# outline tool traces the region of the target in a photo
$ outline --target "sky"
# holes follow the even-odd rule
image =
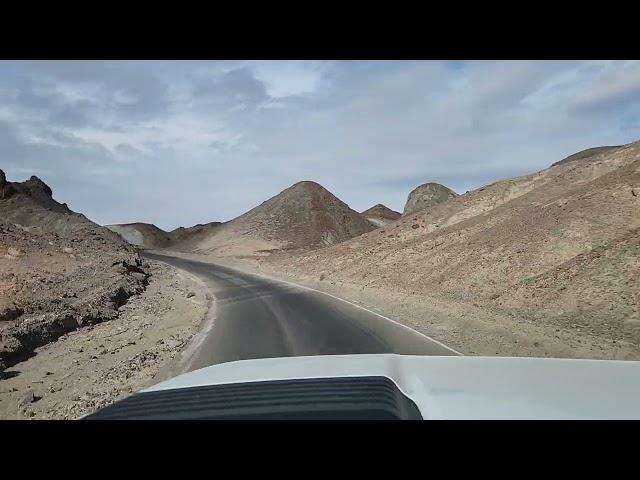
[[[0,167],[11,181],[22,181],[35,174],[52,187],[56,199],[101,224],[147,221],[168,230],[181,226],[232,219],[300,180],[315,180],[359,212],[379,202],[401,212],[410,189],[425,182],[439,182],[461,193],[495,181],[537,171],[568,155],[593,146],[625,144],[640,139],[640,61],[542,61],[0,61]]]

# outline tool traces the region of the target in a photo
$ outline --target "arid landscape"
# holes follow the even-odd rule
[[[460,196],[437,184],[424,184],[410,193],[402,217],[380,204],[362,213],[367,221],[378,220],[379,228],[367,227],[341,202],[312,181],[297,184],[244,215],[218,227],[195,241],[177,241],[168,249],[184,254],[303,283],[376,308],[468,354],[624,359],[640,359],[640,142],[622,146],[589,149],[554,163],[545,170],[517,178],[500,180]],[[299,194],[303,188],[322,193],[325,203]]]
[[[352,59],[232,59],[223,59],[0,59],[0,420],[221,419],[640,419],[640,60],[566,60]]]
[[[461,195],[437,183],[423,183],[408,194],[403,214],[378,204],[360,214],[314,181],[300,181],[233,220],[183,227],[167,232],[151,224],[137,223],[100,226],[54,199],[52,190],[37,176],[23,182],[9,182],[0,171],[0,414],[1,418],[77,418],[155,382],[201,328],[206,315],[214,310],[215,299],[198,278],[161,262],[140,257],[143,250],[168,253],[286,280],[327,292],[386,315],[467,355],[555,357],[640,360],[640,143],[590,149],[559,161],[550,160],[548,169],[515,178],[500,180]]]
[[[112,402],[149,382],[159,370],[197,330],[209,303],[205,289],[194,279],[165,265],[141,259],[136,248],[111,231],[70,210],[53,199],[51,189],[40,179],[33,177],[24,182],[7,182],[4,172],[0,171],[0,377],[0,418],[75,418],[104,404]]]

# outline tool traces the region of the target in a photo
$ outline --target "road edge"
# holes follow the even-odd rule
[[[195,353],[213,327],[216,319],[216,299],[211,288],[198,276],[186,270],[156,258],[147,258],[146,259],[160,262],[172,268],[181,272],[200,285],[205,292],[207,301],[207,309],[198,327],[197,331],[188,342],[173,359],[166,363],[152,379],[148,387],[165,381],[177,376],[191,371],[191,367]],[[154,250],[149,253],[156,253]]]
[[[212,264],[218,266],[237,270],[243,274],[254,275],[260,278],[282,283],[305,290],[312,291],[328,296],[373,314],[383,319],[406,329],[452,352],[457,356],[465,356],[464,354],[445,344],[403,323],[388,317],[363,306],[328,292],[273,276],[273,271],[269,274],[252,270],[248,270],[245,265],[240,266],[236,263],[226,262],[224,260],[191,253],[166,250],[150,250],[149,252],[157,255],[178,258]],[[218,260],[225,262],[222,263]]]

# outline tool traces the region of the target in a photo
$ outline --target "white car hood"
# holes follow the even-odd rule
[[[144,390],[146,392],[197,386],[289,379],[384,376],[392,380],[402,392],[416,403],[424,419],[640,419],[640,361],[622,361],[502,357],[420,356],[386,354],[369,355],[344,355],[293,357],[237,361],[215,365],[184,374]]]

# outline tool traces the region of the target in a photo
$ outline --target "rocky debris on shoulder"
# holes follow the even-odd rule
[[[118,363],[108,370],[101,373],[100,378],[96,383],[97,387],[83,395],[76,397],[74,403],[60,411],[56,410],[55,418],[75,418],[104,407],[131,394],[133,390],[131,385],[122,387],[122,379],[132,379],[140,376],[144,372],[157,372],[160,364],[176,356],[182,347],[192,338],[192,334],[182,334],[184,335],[172,336],[166,340],[160,340],[151,348],[131,356],[125,360]]]
[[[13,257],[16,258],[22,256],[23,252],[17,248],[13,247],[9,247],[7,250],[7,254],[9,257]]]
[[[2,307],[0,307],[0,321],[11,321],[17,318],[24,313],[23,309],[14,304]]]
[[[36,402],[40,400],[42,397],[35,394],[33,390],[27,390],[27,392],[20,398],[19,403],[18,401],[19,406],[25,406]]]
[[[457,193],[447,187],[440,184],[431,182],[423,184],[415,188],[409,195],[403,211],[403,215],[407,215],[412,213],[444,202],[450,199],[457,197]]]

